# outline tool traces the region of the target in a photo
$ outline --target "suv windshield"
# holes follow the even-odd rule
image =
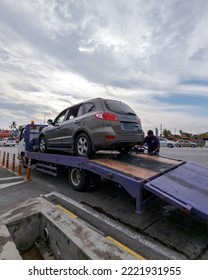
[[[119,101],[109,100],[105,100],[105,104],[108,109],[108,110],[112,111],[116,113],[123,114],[136,115],[134,111],[133,111],[131,107],[126,104]]]

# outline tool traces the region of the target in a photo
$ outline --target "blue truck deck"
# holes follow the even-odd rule
[[[151,156],[144,154],[138,154],[134,153],[122,156],[118,154],[108,153],[100,154],[96,157],[92,159],[70,155],[65,155],[33,152],[29,152],[28,156],[32,159],[40,163],[49,163],[55,166],[61,165],[83,169],[109,179],[121,185],[130,195],[136,199],[136,212],[141,213],[146,202],[144,198],[144,190],[146,190],[171,204],[188,213],[192,212],[208,220],[208,169],[191,163],[162,157]]]
[[[45,126],[42,125],[27,125],[23,134],[25,141],[25,149],[27,152],[27,157],[31,158],[34,163],[39,165],[39,170],[51,174],[55,174],[59,166],[63,166],[85,170],[113,181],[121,185],[136,201],[136,212],[141,213],[147,200],[144,195],[145,191],[161,198],[171,204],[188,213],[192,212],[208,220],[208,169],[188,162],[162,157],[152,156],[142,153],[137,153],[133,152],[122,156],[118,153],[114,152],[98,152],[95,158],[91,159],[84,157],[79,157],[67,154],[43,153],[38,152],[39,143],[38,140],[39,131]]]
[[[188,162],[173,170],[147,183],[145,183],[144,188],[177,207],[188,212],[192,212],[208,220],[208,168],[207,168]]]

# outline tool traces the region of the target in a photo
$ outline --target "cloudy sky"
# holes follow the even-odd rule
[[[93,97],[103,97],[121,100],[129,104],[140,116],[145,133],[148,129],[169,129],[174,133],[180,130],[193,133],[199,133],[208,131],[208,58],[208,0],[159,0],[48,0],[0,0],[0,128],[8,128],[12,121],[16,121],[18,126],[34,120],[39,123],[43,123],[44,119],[53,118],[61,111],[69,106]]]

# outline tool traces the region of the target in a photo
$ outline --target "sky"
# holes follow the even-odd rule
[[[14,120],[18,126],[28,123],[32,120],[38,123],[42,123],[50,118],[54,118],[64,109],[77,103],[96,97],[103,97],[122,101],[130,105],[141,119],[143,130],[158,128],[159,132],[164,129],[168,129],[173,133],[179,133],[180,130],[191,133],[200,133],[208,131],[208,36],[207,28],[208,24],[208,0],[159,0],[114,0],[0,0],[0,128],[7,129]]]

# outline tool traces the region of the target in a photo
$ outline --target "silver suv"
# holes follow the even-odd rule
[[[74,151],[79,156],[84,156],[91,157],[97,150],[117,150],[122,153],[127,153],[137,144],[143,141],[144,137],[140,119],[130,106],[120,101],[100,98],[96,98],[78,104],[65,109],[53,120],[48,120],[49,126],[45,127],[40,133],[39,138],[40,148],[39,146],[40,152],[45,152],[48,150]]]

